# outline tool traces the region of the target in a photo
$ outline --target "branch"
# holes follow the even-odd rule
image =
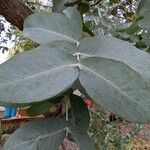
[[[25,18],[32,14],[33,13],[31,9],[24,4],[23,3],[21,0],[0,0],[0,14],[5,17],[5,19],[11,23],[13,25],[17,27],[21,30],[23,30],[23,25]]]

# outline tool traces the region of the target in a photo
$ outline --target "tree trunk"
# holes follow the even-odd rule
[[[24,4],[23,3],[21,0],[0,0],[0,14],[5,17],[5,19],[11,23],[11,24],[16,26],[17,27],[21,30],[23,30],[23,25],[25,18],[32,14],[33,12]]]

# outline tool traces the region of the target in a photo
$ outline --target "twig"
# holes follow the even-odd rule
[[[68,115],[69,111],[68,113],[69,109],[69,101],[67,99],[66,106],[66,120],[68,123]]]

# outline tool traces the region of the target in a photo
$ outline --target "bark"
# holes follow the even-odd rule
[[[17,27],[21,30],[23,30],[23,25],[25,18],[32,14],[33,12],[24,4],[23,3],[21,0],[0,0],[0,14],[5,17],[7,21],[8,21],[13,25]]]

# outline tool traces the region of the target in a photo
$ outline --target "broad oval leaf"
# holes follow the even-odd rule
[[[150,1],[148,0],[142,0],[139,4],[138,9],[137,11],[140,19],[139,19],[138,24],[141,28],[142,27],[144,32],[142,33],[142,37],[144,41],[145,41],[148,46],[150,42],[150,37],[149,39],[150,33],[150,11],[149,7],[150,5]],[[145,30],[147,31],[144,31]]]
[[[66,92],[62,94],[62,95],[55,98],[54,98],[44,101],[31,104],[30,105],[27,110],[27,114],[30,116],[37,116],[45,113],[50,111],[50,109],[61,101],[64,97],[63,95],[68,93],[70,90],[69,88],[69,91]]]
[[[65,8],[66,10],[65,4],[68,3],[73,3],[77,1],[75,0],[53,0],[53,6],[52,10],[55,12],[57,12],[62,13]]]
[[[84,102],[82,98],[76,95],[73,95],[73,94],[69,96],[70,102],[71,107],[70,114],[71,115],[69,120],[71,124],[72,127],[78,127],[80,129],[87,131],[89,127],[90,119],[89,111],[87,106]]]
[[[146,122],[150,121],[150,88],[140,75],[126,65],[120,62],[111,59],[99,57],[92,57],[90,58],[86,58],[82,60],[81,59],[81,63],[80,67],[81,69],[79,78],[82,86],[90,97],[102,106],[111,112],[115,113],[128,120],[139,122]]]
[[[75,22],[73,23],[77,26],[76,27],[80,29],[80,31],[78,31],[80,35],[82,35],[83,25],[83,23],[82,18],[80,12],[76,9],[78,8],[73,7],[70,7],[66,8],[63,12],[66,16],[67,17],[71,19],[73,21],[71,22]]]
[[[141,3],[140,1],[138,7],[137,12],[139,16],[143,16],[147,13],[150,12],[149,8],[150,2],[149,0],[141,0]]]
[[[73,128],[75,127],[68,126],[68,124],[65,120],[63,116],[63,118],[59,118],[55,117],[56,118],[43,119],[36,121],[31,122],[29,123],[24,127],[16,130],[9,138],[6,142],[4,146],[4,150],[47,150],[51,149],[54,150],[58,150],[58,148],[63,142],[63,141],[66,137],[66,132],[69,132],[70,135],[72,139],[70,139],[75,141],[78,146],[80,150],[95,150],[95,148],[92,140],[87,133],[83,131],[78,128]]]
[[[51,149],[54,150],[58,150],[59,145],[62,143],[66,133],[66,123],[64,119],[58,118],[50,118],[52,119],[34,121],[28,124],[24,127],[16,130],[10,137],[6,142],[4,146],[4,150],[43,150],[47,150]]]
[[[98,56],[103,57],[110,58],[115,60],[120,61],[126,64],[136,71],[137,72],[145,79],[149,82],[150,82],[150,74],[149,70],[150,66],[150,55],[146,52],[139,50],[130,44],[131,43],[125,42],[123,41],[113,37],[109,37],[101,35],[102,36],[99,36],[87,39],[84,39],[80,41],[79,49],[79,53],[81,53],[81,56],[88,57]]]
[[[81,32],[81,28],[75,24],[74,25],[74,21],[66,17],[65,15],[57,13],[53,13],[49,14],[45,13],[38,13],[28,16],[24,23],[24,28],[23,32],[25,36],[40,44],[45,43],[49,43],[50,41],[63,40],[75,43],[79,43],[78,42],[82,35]]]
[[[53,47],[54,48],[47,46],[41,46],[36,49],[22,53],[21,53],[17,55],[0,66],[0,95],[1,102],[8,103],[12,103],[16,104],[21,103],[30,103],[37,102],[58,96],[69,89],[78,77],[78,73],[79,73],[78,69],[76,66],[77,60],[70,54]]]
[[[67,41],[52,41],[54,42],[50,42],[48,45],[53,48],[53,47],[61,50],[71,54],[73,55],[78,51],[78,47],[76,47],[76,45]]]
[[[80,150],[96,150],[95,146],[92,139],[91,139],[87,133],[81,130],[79,129],[81,128],[78,128],[70,127],[70,131],[72,136],[73,142],[74,140],[77,145],[78,145],[79,149]]]
[[[138,23],[139,26],[143,28],[144,32],[146,32],[146,30],[149,34],[150,30],[150,11],[148,12],[143,16],[144,18],[139,20]]]
[[[150,8],[149,10],[150,1],[148,0],[142,0],[139,4],[137,12],[138,12],[138,15],[140,19],[139,18],[138,24],[141,28],[142,26],[143,31],[142,36],[143,41],[149,46],[150,44],[149,45],[150,41]]]
[[[50,107],[51,108],[55,105],[53,103],[49,102],[45,101],[47,102],[40,103],[36,103],[30,106],[27,110],[27,114],[30,116],[37,116],[49,111],[50,111]]]

